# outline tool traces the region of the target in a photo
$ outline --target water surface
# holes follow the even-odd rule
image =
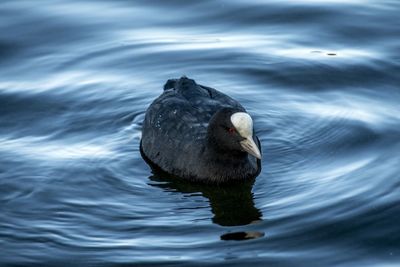
[[[0,9],[0,265],[64,264],[73,262],[75,266],[131,264],[177,265],[278,266],[398,266],[400,262],[400,55],[400,2],[390,0],[314,1],[108,1],[1,1]],[[256,131],[263,145],[263,171],[254,183],[224,188],[188,184],[150,169],[140,156],[139,149],[142,122],[146,108],[161,92],[165,80],[186,75],[202,84],[214,87],[240,101],[254,118]]]

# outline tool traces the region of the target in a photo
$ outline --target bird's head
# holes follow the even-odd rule
[[[255,157],[261,160],[261,153],[253,138],[253,122],[251,117],[248,113],[232,108],[223,108],[215,113],[211,119],[208,128],[208,136],[209,140],[212,140],[212,145],[217,146],[219,150],[237,152],[246,152]]]

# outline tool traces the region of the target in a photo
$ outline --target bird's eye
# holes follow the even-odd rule
[[[228,128],[228,132],[230,133],[234,133],[237,131],[233,128]]]

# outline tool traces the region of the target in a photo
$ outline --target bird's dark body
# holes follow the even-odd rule
[[[245,152],[234,155],[220,151],[216,153],[208,139],[207,128],[211,118],[218,111],[225,107],[233,109],[239,112],[247,112],[239,103],[228,96],[212,88],[200,85],[193,80],[184,77],[177,80],[168,80],[164,87],[164,91],[149,107],[146,113],[142,130],[141,151],[146,160],[168,173],[182,178],[210,183],[218,183],[249,179],[257,176],[261,168],[260,161]]]

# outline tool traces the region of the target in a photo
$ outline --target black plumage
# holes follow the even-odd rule
[[[262,168],[260,160],[244,151],[239,143],[244,139],[239,133],[235,131],[230,118],[235,112],[247,112],[238,102],[226,95],[212,88],[200,85],[191,79],[183,77],[179,79],[168,80],[164,87],[164,91],[148,108],[145,117],[142,130],[141,149],[142,154],[146,161],[168,173],[182,178],[209,183],[219,183],[250,179],[256,177]],[[257,137],[253,137],[260,151],[260,144]]]

